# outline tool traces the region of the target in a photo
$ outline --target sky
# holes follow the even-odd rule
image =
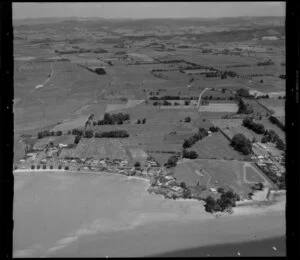
[[[74,16],[79,17],[122,18],[131,18],[135,19],[146,18],[183,18],[188,17],[211,18],[224,17],[247,16],[285,16],[285,2],[172,2],[132,2],[80,3],[73,3],[69,2],[63,3],[55,2],[57,3],[13,3],[13,19],[48,17],[70,17]]]

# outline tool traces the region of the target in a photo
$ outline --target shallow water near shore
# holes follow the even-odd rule
[[[276,211],[258,215],[248,216],[232,216],[217,218],[210,214],[205,212],[202,203],[198,201],[180,201],[166,200],[162,196],[150,194],[146,191],[149,185],[147,180],[131,178],[124,176],[103,173],[97,174],[57,172],[34,172],[15,175],[14,219],[15,223],[13,247],[14,257],[86,257],[121,256],[147,256],[182,249],[231,242],[255,240],[284,235],[285,231],[285,221],[284,212]]]

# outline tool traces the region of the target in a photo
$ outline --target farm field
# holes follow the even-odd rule
[[[122,110],[130,108],[133,108],[140,104],[144,102],[144,100],[129,100],[124,104],[108,104],[105,111],[106,113],[110,113],[114,111]]]
[[[50,80],[42,87],[36,89],[35,87],[46,81],[48,76],[51,73],[50,62],[49,63],[35,63],[30,66],[26,72],[26,80],[20,78],[21,73],[15,73],[14,77],[15,87],[15,97],[19,99],[18,103],[14,107],[16,129],[21,130],[32,129],[47,125],[54,123],[60,122],[71,116],[74,112],[88,103],[96,101],[100,98],[101,92],[105,86],[106,82],[109,82],[109,76],[100,77],[95,74],[68,62],[61,62],[53,63],[53,72]]]
[[[73,144],[74,142],[75,136],[71,135],[64,135],[60,136],[55,136],[47,137],[40,139],[38,139],[34,146],[35,149],[44,149],[46,145],[50,143],[51,142],[53,142],[54,145],[65,144]]]
[[[252,141],[254,137],[257,141],[260,141],[263,136],[263,135],[256,134],[255,132],[247,128],[242,125],[242,119],[216,119],[212,121],[214,125],[214,126],[219,127],[231,140],[233,136],[240,133],[242,134],[251,141]]]
[[[238,107],[237,104],[233,103],[215,103],[211,102],[207,105],[200,105],[199,110],[199,112],[222,112],[235,113],[238,111]]]
[[[265,129],[270,130],[272,130],[276,132],[283,141],[285,144],[285,139],[286,135],[285,132],[276,125],[271,123],[268,118],[262,118],[262,120],[256,120],[257,123],[260,123],[264,125]]]
[[[67,156],[71,157],[86,158],[90,157],[96,159],[106,158],[130,160],[131,159],[128,155],[126,148],[127,145],[132,145],[132,143],[127,140],[122,140],[115,138],[99,138],[101,139],[93,138],[89,139],[83,138],[75,149],[63,149],[61,153],[60,152],[60,157],[63,158]]]
[[[230,142],[226,139],[222,133],[218,132],[217,132],[215,133],[214,133],[210,136],[208,136],[194,144],[190,149],[196,151],[198,155],[198,158],[209,159],[209,158],[218,159],[232,159],[243,160],[244,156],[236,151],[230,146]]]
[[[50,130],[53,131],[59,131],[66,132],[73,129],[78,128],[84,127],[85,124],[88,119],[89,116],[80,116],[79,118],[64,122],[55,126],[55,127]]]
[[[268,98],[270,99],[263,99],[258,101],[269,109],[275,111],[274,116],[279,117],[285,116],[285,100],[283,99],[272,99]]]
[[[232,188],[245,199],[250,191],[252,193],[251,186],[258,181],[256,180],[262,181],[264,185],[268,187],[272,187],[272,183],[265,177],[263,173],[258,170],[254,165],[248,162],[238,161],[213,160],[201,159],[197,159],[193,160],[189,160],[185,162],[179,163],[175,169],[175,173],[174,175],[178,181],[184,181],[188,185],[192,186],[196,186],[199,181],[199,186],[206,186],[207,189],[212,188],[224,187],[225,188]],[[252,170],[247,169],[251,166]]]

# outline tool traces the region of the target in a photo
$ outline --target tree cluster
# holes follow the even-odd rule
[[[252,145],[250,140],[246,138],[243,134],[237,134],[232,138],[231,145],[235,150],[236,150],[240,152],[245,155],[248,155],[252,153]]]
[[[219,131],[219,127],[212,126],[208,129],[212,132],[218,132]]]
[[[265,130],[264,125],[257,123],[254,122],[252,118],[248,117],[246,117],[243,121],[243,126],[244,126],[249,129],[250,129],[256,133],[259,134],[264,134]]]
[[[183,146],[184,149],[189,148],[193,145],[198,141],[202,139],[207,136],[208,136],[208,132],[207,130],[203,128],[199,128],[199,129],[198,133],[192,136],[184,141]]]
[[[193,151],[188,151],[184,149],[183,152],[183,153],[182,157],[185,158],[190,159],[194,159],[198,158],[198,155],[195,151],[191,150]]]
[[[237,113],[240,114],[249,114],[253,113],[253,108],[250,104],[246,102],[241,98],[239,98],[238,105],[238,109]]]
[[[265,66],[274,65],[274,62],[273,61],[269,59],[269,60],[263,62],[259,62],[258,61],[257,66]]]
[[[62,131],[53,131],[45,130],[37,133],[39,134],[37,135],[38,139],[39,139],[50,136],[60,136],[62,135]]]
[[[206,211],[211,213],[215,212],[222,211],[222,212],[229,208],[237,206],[236,205],[236,201],[238,201],[240,196],[232,191],[228,191],[222,193],[220,198],[216,200],[210,196],[207,197],[205,201],[206,202],[205,209]]]
[[[124,121],[128,121],[130,118],[129,114],[117,113],[119,114],[113,114],[105,113],[104,116],[103,120],[98,120],[97,125],[110,125],[119,124],[123,124]]]
[[[178,157],[174,155],[170,157],[167,161],[165,165],[166,167],[171,168],[169,167],[174,167],[176,166],[178,161]]]

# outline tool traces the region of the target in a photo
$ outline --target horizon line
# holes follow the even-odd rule
[[[135,20],[149,20],[170,19],[205,19],[210,20],[214,19],[235,18],[255,18],[259,17],[261,18],[266,17],[264,18],[280,17],[284,18],[286,16],[284,15],[270,15],[272,16],[264,15],[242,15],[238,16],[230,16],[210,17],[193,17],[195,16],[187,17],[166,17],[150,18],[152,17],[145,18],[141,18],[121,17],[114,17],[116,18],[107,17],[109,18],[92,16],[87,17],[73,16],[57,16],[37,17],[17,18],[12,17],[14,21],[15,20],[20,20],[39,19],[52,19],[56,18],[75,19],[95,19],[116,20],[120,20],[124,19]]]

